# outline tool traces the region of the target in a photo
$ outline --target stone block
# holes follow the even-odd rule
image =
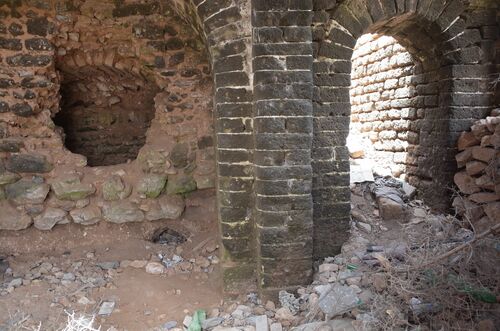
[[[481,204],[494,202],[500,200],[500,195],[496,194],[497,193],[485,192],[479,192],[473,194],[469,196],[469,199],[474,202]]]
[[[22,44],[20,40],[18,39],[12,39],[0,38],[0,49],[2,49],[18,51],[22,50]]]
[[[467,172],[463,171],[456,173],[454,177],[454,181],[458,188],[462,193],[469,194],[475,193],[480,191],[480,189],[476,184],[474,178],[471,177]]]
[[[176,175],[168,176],[168,179],[166,189],[166,193],[170,195],[175,194],[185,194],[197,190],[196,181],[191,176],[187,175],[180,174]]]
[[[109,201],[113,201],[127,198],[132,192],[132,187],[127,183],[118,175],[113,175],[108,179],[103,182],[102,188],[102,192],[104,200]]]
[[[483,162],[477,161],[471,161],[466,164],[466,172],[469,176],[473,176],[481,173],[488,165],[488,164]]]
[[[466,148],[466,149],[456,155],[455,158],[456,159],[458,168],[461,168],[465,166],[468,161],[472,160],[472,148]]]
[[[162,192],[164,188],[167,181],[167,175],[157,174],[148,174],[140,179],[137,187],[137,191],[142,197],[149,198],[155,198],[159,196]]]
[[[43,178],[37,177],[31,178],[24,178],[14,183],[5,185],[5,189],[6,197],[13,202],[18,205],[31,204],[42,204],[45,200],[50,190],[50,186],[44,183]]]
[[[484,162],[489,163],[494,159],[497,153],[497,151],[493,148],[487,148],[478,146],[474,146],[473,148],[472,146],[472,157],[477,160]]]
[[[75,175],[70,175],[55,179],[51,186],[57,198],[61,200],[67,200],[76,201],[84,199],[94,194],[96,190],[93,184],[88,183],[81,183],[79,176]]]
[[[0,217],[0,230],[9,230],[13,231],[27,229],[32,223],[32,218],[28,215],[12,206],[8,201],[4,200],[0,202],[0,209],[2,212],[2,217]]]
[[[102,217],[101,211],[99,207],[95,206],[88,206],[83,208],[78,209],[74,209],[70,211],[70,215],[74,222],[78,224],[87,225],[92,225],[97,223],[101,221]]]
[[[108,202],[103,205],[103,216],[106,221],[113,223],[118,223],[118,224],[130,222],[140,222],[145,219],[144,214],[138,207],[135,203],[125,200],[118,201]]]
[[[51,230],[56,224],[66,224],[70,222],[67,211],[60,209],[49,207],[43,211],[43,213],[35,217],[34,218],[34,225],[37,229],[45,231]]]
[[[11,155],[7,160],[6,165],[6,169],[12,172],[19,173],[45,173],[50,172],[54,167],[49,163],[44,155],[37,154],[31,153],[33,154],[19,154]]]

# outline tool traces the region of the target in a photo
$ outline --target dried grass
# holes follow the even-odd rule
[[[491,299],[495,300],[495,293],[500,293],[500,266],[498,262],[499,253],[494,246],[498,244],[498,237],[492,236],[486,237],[466,245],[459,251],[447,256],[447,252],[463,243],[457,242],[439,242],[434,240],[431,232],[418,235],[422,241],[408,253],[404,262],[384,267],[382,271],[388,280],[388,287],[383,293],[376,295],[370,307],[372,315],[378,320],[366,329],[392,330],[399,329],[424,330],[476,330],[478,321],[485,319],[493,319],[496,323],[500,323],[500,311],[497,304],[485,302]],[[410,308],[412,298],[417,299],[424,305],[417,306],[423,310],[420,314]],[[448,240],[454,232],[451,228],[462,228],[453,223],[447,236]],[[435,261],[440,254],[446,258]],[[401,273],[401,269],[410,271]],[[427,261],[434,261],[430,265]]]

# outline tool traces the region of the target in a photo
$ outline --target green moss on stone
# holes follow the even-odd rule
[[[197,186],[196,182],[192,176],[182,175],[177,175],[169,176],[168,179],[166,192],[170,195],[175,194],[185,194],[196,190]]]

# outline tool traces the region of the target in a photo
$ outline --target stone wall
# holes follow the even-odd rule
[[[291,289],[310,280],[313,260],[337,253],[347,236],[350,221],[349,154],[346,144],[351,114],[350,90],[353,52],[357,40],[366,32],[392,36],[418,60],[410,82],[417,89],[410,105],[402,104],[394,108],[416,108],[416,117],[409,123],[408,136],[406,162],[407,180],[416,185],[423,197],[437,208],[449,207],[449,190],[455,170],[456,140],[475,120],[489,115],[495,99],[489,84],[500,71],[494,63],[498,27],[496,19],[497,4],[480,1],[348,0],[343,1],[305,0],[295,1],[241,0],[81,0],[67,1],[14,0],[0,2],[0,133],[2,228],[19,229],[29,226],[36,217],[39,228],[50,228],[53,224],[74,221],[91,223],[102,218],[115,222],[173,217],[183,208],[181,195],[196,188],[216,187],[221,236],[224,249],[223,270],[226,290],[257,284],[264,293],[274,293],[284,287]],[[99,147],[89,140],[97,138],[126,164],[97,167],[87,166],[87,159],[64,148],[64,135],[71,150],[81,145],[86,154]],[[130,121],[137,124],[134,143],[117,144]],[[72,118],[80,118],[83,113],[90,125],[71,129]],[[122,91],[136,91],[126,95],[145,107],[132,105]],[[103,128],[116,123],[116,133]],[[70,128],[56,128],[54,122]],[[119,161],[92,160],[107,163]]]
[[[195,190],[215,187],[215,156],[213,132],[212,101],[213,88],[207,52],[201,38],[172,12],[162,11],[158,3],[115,3],[111,1],[62,2],[38,2],[32,6],[2,7],[1,49],[2,53],[2,101],[1,182],[4,199],[0,202],[9,215],[0,219],[0,229],[21,229],[32,225],[42,230],[50,230],[54,225],[72,222],[88,225],[101,221],[118,223],[180,217],[184,207],[182,195]],[[93,165],[115,165],[97,168]]]
[[[409,150],[414,150],[419,140],[419,131],[412,124],[418,117],[415,105],[416,87],[412,82],[412,76],[415,71],[416,60],[393,37],[367,34],[359,38],[354,49],[352,61],[353,70],[351,80],[351,116],[350,131],[347,142],[352,158],[363,158],[373,160],[374,172],[383,176],[388,175],[405,178]]]

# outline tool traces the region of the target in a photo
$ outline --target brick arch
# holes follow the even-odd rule
[[[253,153],[252,94],[250,75],[251,38],[250,15],[250,5],[247,1],[237,0],[166,0],[178,14],[186,20],[200,34],[206,45],[210,58],[214,83],[214,123],[216,135],[217,175],[217,206],[224,250],[223,266],[225,291],[231,292],[251,284],[255,286],[256,254],[253,214],[253,166],[252,161]]]
[[[419,146],[415,153],[416,164],[415,169],[419,183],[419,188],[424,190],[424,197],[438,208],[446,207],[449,202],[442,197],[447,197],[454,168],[454,138],[461,129],[460,115],[469,118],[470,114],[460,114],[453,106],[456,98],[453,80],[457,66],[469,62],[476,63],[479,50],[464,32],[466,27],[464,20],[460,15],[464,13],[466,4],[461,0],[451,1],[395,1],[391,0],[369,1],[352,0],[345,1],[338,6],[316,4],[315,10],[320,21],[313,26],[315,46],[314,80],[315,94],[313,98],[314,112],[314,137],[312,149],[314,220],[314,257],[319,258],[337,253],[347,237],[350,218],[349,155],[346,145],[350,119],[350,102],[349,93],[351,69],[351,59],[356,40],[365,33],[374,32],[393,36],[422,62],[422,72],[414,77],[422,86],[422,107],[426,101],[430,110],[422,122]]]

